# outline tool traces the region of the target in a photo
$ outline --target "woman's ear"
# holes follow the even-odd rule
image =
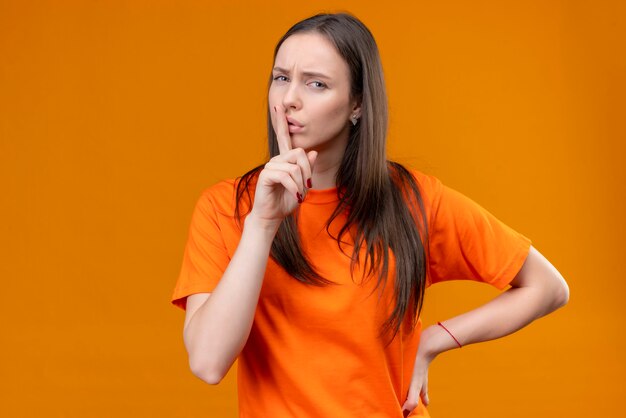
[[[350,112],[351,117],[355,115],[357,119],[361,117],[361,102],[360,97],[359,99],[353,102],[351,113]]]

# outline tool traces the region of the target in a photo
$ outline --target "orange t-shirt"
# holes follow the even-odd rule
[[[356,268],[353,281],[350,275],[351,248],[344,246],[345,255],[325,230],[325,223],[338,202],[336,189],[310,190],[300,208],[298,224],[302,245],[317,271],[337,284],[319,287],[304,284],[291,277],[273,260],[269,259],[250,336],[238,359],[238,388],[240,417],[385,417],[402,417],[401,407],[406,399],[421,330],[421,319],[413,333],[400,332],[388,346],[378,338],[380,327],[393,308],[393,276],[389,277],[381,298],[375,290],[376,278],[360,283],[361,271]],[[443,184],[433,176],[412,170],[422,194],[429,226],[429,242],[430,258],[427,262],[427,286],[440,281],[463,279],[485,282],[502,291],[519,271],[528,253],[532,241],[504,224],[473,201]],[[184,310],[190,293],[213,292],[237,247],[242,232],[233,218],[235,180],[220,182],[204,191],[198,201],[193,214],[181,270],[171,302]],[[430,417],[421,400],[411,416]],[[338,217],[330,227],[335,237],[341,221]],[[396,270],[391,255],[390,276]]]

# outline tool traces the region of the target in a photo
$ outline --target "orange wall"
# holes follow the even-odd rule
[[[388,84],[391,115],[389,155],[437,177],[477,201],[506,223],[532,239],[534,244],[563,274],[570,284],[571,300],[566,307],[511,336],[442,354],[430,367],[430,396],[432,417],[556,417],[616,416],[625,396],[624,290],[625,174],[622,164],[625,135],[626,14],[623,1],[524,1],[377,2],[191,1],[0,1],[0,84],[1,274],[3,289],[0,371],[0,404],[4,416],[123,417],[150,416],[187,417],[236,417],[234,373],[218,387],[207,386],[189,373],[182,338],[183,313],[168,303],[178,273],[192,208],[201,190],[219,179],[239,175],[264,158],[265,86],[275,42],[293,22],[322,10],[350,10],[368,25],[379,42]],[[497,290],[463,281],[434,286],[426,296],[425,324],[461,313],[497,296]]]

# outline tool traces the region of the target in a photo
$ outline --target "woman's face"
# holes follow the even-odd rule
[[[299,33],[291,36],[283,42],[276,56],[272,75],[273,79],[269,91],[269,107],[272,111],[272,121],[276,127],[274,107],[278,105],[283,107],[289,123],[289,130],[293,148],[300,147],[308,151],[314,149],[320,152],[332,150],[342,154],[347,144],[350,126],[350,117],[354,114],[360,116],[360,110],[356,102],[350,99],[350,75],[348,65],[338,53],[333,45],[322,35],[315,33]]]

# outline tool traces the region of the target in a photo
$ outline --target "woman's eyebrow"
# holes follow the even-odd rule
[[[303,71],[301,75],[308,76],[318,77],[322,78],[331,79],[331,77],[323,73],[315,71]],[[289,70],[279,67],[274,67],[273,70],[274,72],[278,72],[282,73],[289,74]]]

